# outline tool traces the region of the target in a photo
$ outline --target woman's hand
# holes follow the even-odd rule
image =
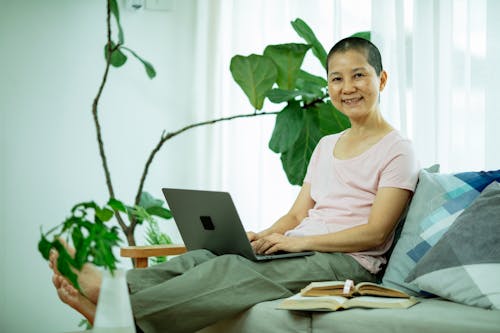
[[[306,250],[305,245],[305,237],[293,237],[285,236],[281,234],[277,233],[272,234],[268,235],[261,238],[254,239],[251,243],[254,250],[257,254],[271,254],[279,251],[294,252],[300,252]]]

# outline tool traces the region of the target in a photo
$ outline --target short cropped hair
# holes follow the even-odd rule
[[[348,37],[341,40],[334,45],[329,52],[327,58],[326,63],[327,75],[328,73],[328,63],[330,59],[334,54],[338,53],[342,53],[346,52],[350,50],[355,50],[365,54],[367,61],[374,69],[378,77],[383,69],[380,51],[378,49],[375,45],[368,40],[363,38],[357,37]]]

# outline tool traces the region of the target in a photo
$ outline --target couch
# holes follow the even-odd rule
[[[197,333],[234,332],[270,332],[274,333],[285,332],[333,332],[337,333],[378,332],[432,333],[455,332],[500,332],[500,170],[485,172],[468,172],[452,174],[439,174],[437,165],[420,172],[418,185],[409,207],[396,232],[396,241],[391,252],[388,264],[380,278],[384,285],[404,290],[418,299],[419,303],[407,309],[368,309],[358,308],[333,312],[290,311],[276,309],[281,299],[260,303],[234,317],[216,323]]]

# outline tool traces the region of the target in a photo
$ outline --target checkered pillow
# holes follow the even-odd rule
[[[382,280],[384,285],[400,289],[414,295],[420,294],[421,289],[414,284],[405,282],[406,277],[419,261],[440,239],[457,218],[479,195],[484,188],[494,181],[500,181],[500,170],[485,172],[469,172],[454,174],[446,174],[432,173],[422,170],[419,176],[419,181],[406,218],[401,235],[395,247]]]
[[[406,280],[415,284],[426,291],[457,302],[489,309],[500,309],[500,285],[499,281],[500,273],[500,186],[499,182],[492,182],[480,195],[456,220],[435,246],[422,258],[410,273]]]

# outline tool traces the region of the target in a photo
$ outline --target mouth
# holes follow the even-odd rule
[[[363,99],[363,97],[358,97],[354,98],[342,99],[342,103],[349,106],[353,106],[359,104]]]

